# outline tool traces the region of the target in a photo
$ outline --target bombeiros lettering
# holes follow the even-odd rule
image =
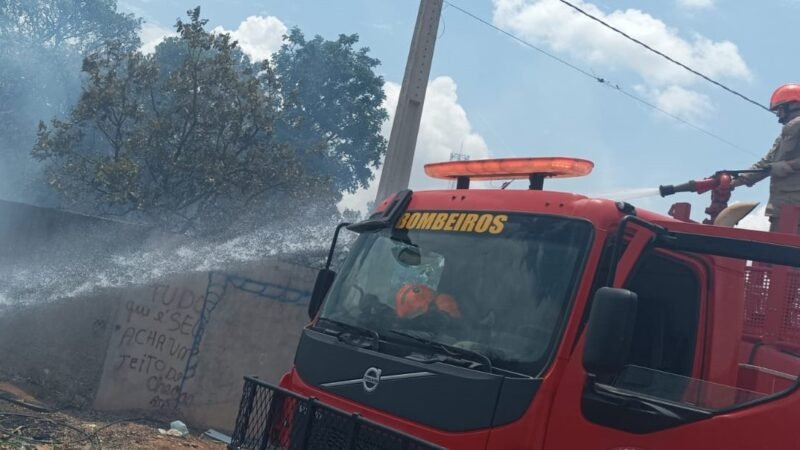
[[[507,214],[457,212],[423,212],[407,212],[402,215],[396,226],[397,229],[414,230],[446,231],[477,233],[501,234],[504,230],[508,218]]]

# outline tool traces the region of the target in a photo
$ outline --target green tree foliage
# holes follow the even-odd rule
[[[45,202],[52,197],[39,176],[39,167],[30,157],[30,149],[36,138],[36,126],[40,119],[67,114],[79,96],[81,85],[80,77],[81,59],[89,50],[98,48],[110,39],[128,47],[140,45],[137,33],[141,22],[130,15],[117,12],[116,0],[0,0],[0,197],[20,199],[35,202]]]
[[[22,36],[42,46],[55,48],[70,47],[81,52],[98,48],[107,41],[118,41],[129,47],[138,47],[140,42],[137,33],[142,23],[132,15],[117,12],[117,0],[3,0],[0,4],[0,34]]]
[[[308,42],[296,28],[285,39],[285,44],[271,61],[252,62],[227,34],[210,33],[198,9],[189,12],[190,21],[176,23],[179,36],[160,43],[152,55],[145,55],[117,41],[99,49],[86,58],[82,67],[87,79],[80,100],[67,120],[53,120],[49,125],[41,124],[33,155],[47,163],[48,184],[75,205],[91,213],[142,218],[180,231],[213,232],[254,217],[260,224],[301,204],[303,209],[318,207],[325,214],[333,213],[342,193],[367,185],[387,146],[379,130],[387,115],[383,107],[383,80],[372,71],[379,62],[367,55],[368,49],[356,50],[357,36],[341,36],[333,42],[318,37]]]
[[[340,35],[337,40],[327,41],[318,36],[308,41],[297,28],[291,30],[282,47],[273,57],[276,75],[281,85],[285,104],[277,132],[280,138],[303,150],[302,158],[306,167],[314,173],[324,174],[331,177],[336,190],[353,192],[360,187],[367,187],[373,176],[372,168],[377,168],[386,149],[386,142],[379,130],[388,116],[382,105],[385,98],[383,88],[384,80],[372,70],[381,63],[368,55],[369,48],[354,49],[359,39],[357,35]]]
[[[254,65],[244,60],[228,34],[217,35],[206,31],[198,9],[189,12],[190,22],[177,22],[179,37],[157,47],[155,55],[144,55],[137,51],[126,51],[122,45],[110,45],[86,58],[83,69],[89,80],[84,92],[68,120],[54,120],[50,126],[40,125],[38,141],[33,151],[36,157],[50,162],[48,173],[50,185],[76,203],[96,205],[103,214],[138,215],[179,231],[208,232],[226,227],[254,208],[258,209],[276,198],[307,190],[318,181],[305,176],[290,147],[275,140],[274,128],[280,100],[275,76],[267,61]],[[158,62],[165,54],[181,57],[169,73],[161,73]]]

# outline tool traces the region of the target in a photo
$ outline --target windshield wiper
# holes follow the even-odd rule
[[[324,322],[329,323],[343,330],[336,335],[339,340],[348,344],[361,346],[358,343],[351,339],[345,338],[345,336],[358,337],[367,337],[372,339],[373,344],[369,346],[376,349],[379,348],[380,336],[377,331],[371,329],[324,317],[319,317],[317,324]]]
[[[493,369],[492,360],[487,356],[479,352],[441,343],[427,338],[422,337],[406,331],[392,329],[388,332],[411,339],[428,347],[433,349],[437,349],[445,353],[449,356],[458,356],[471,358],[472,362],[486,367],[486,371],[491,373]]]

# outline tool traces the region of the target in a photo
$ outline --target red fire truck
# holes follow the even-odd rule
[[[568,158],[516,158],[439,163],[426,166],[428,175],[456,181],[456,189],[398,193],[383,201],[369,220],[337,228],[330,254],[343,227],[359,234],[336,274],[329,266],[320,272],[309,307],[311,321],[302,334],[293,366],[276,387],[247,377],[231,448],[326,448],[574,449],[631,450],[682,449],[800,449],[793,418],[800,415],[800,270],[800,237],[796,236],[798,208],[785,208],[781,217],[782,234],[690,222],[686,208],[673,208],[675,218],[639,209],[630,204],[543,189],[545,179],[587,175],[594,167],[590,161]],[[529,179],[530,189],[469,189],[475,180]],[[715,177],[718,188],[736,176],[735,172]],[[695,190],[704,183],[691,183],[679,190]],[[669,186],[661,194],[677,191]]]

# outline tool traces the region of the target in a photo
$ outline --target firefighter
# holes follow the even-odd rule
[[[800,204],[800,84],[785,84],[777,89],[771,97],[770,108],[778,117],[778,121],[783,125],[782,131],[767,154],[759,161],[753,165],[751,169],[770,169],[766,172],[742,174],[733,181],[734,188],[745,184],[749,187],[769,176],[771,177],[769,202],[766,209],[766,214],[769,218],[771,224],[770,231],[777,231],[778,219],[782,206],[789,204]]]

